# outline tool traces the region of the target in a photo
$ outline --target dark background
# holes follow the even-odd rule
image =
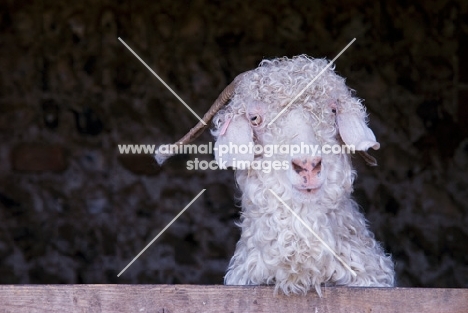
[[[353,37],[358,39],[336,62],[336,69],[364,101],[370,114],[370,124],[381,144],[381,150],[373,153],[379,161],[379,167],[369,168],[357,157],[354,162],[359,174],[354,195],[362,207],[377,238],[394,257],[399,286],[468,287],[468,24],[468,1],[417,1],[406,5],[404,1],[347,1],[329,2],[309,1],[23,1],[0,1],[0,283],[167,283],[220,284],[239,234],[234,224],[239,216],[233,197],[236,191],[232,171],[187,171],[184,162],[195,157],[211,160],[211,156],[184,155],[174,158],[161,168],[148,156],[120,156],[116,146],[123,143],[171,143],[198,122],[116,38],[122,37],[199,115],[203,114],[220,92],[238,73],[256,67],[261,59],[302,54],[332,59]],[[208,190],[120,277],[116,276],[141,250],[203,187]],[[196,142],[207,143],[211,137],[207,132]]]

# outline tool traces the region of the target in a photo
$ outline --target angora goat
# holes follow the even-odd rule
[[[339,76],[330,68],[324,71],[312,85],[303,90],[327,65],[327,60],[298,56],[291,59],[283,58],[262,61],[259,67],[240,75],[224,90],[204,117],[205,123],[213,119],[214,128],[212,133],[216,139],[215,157],[219,165],[236,166],[237,161],[280,161],[281,167],[271,171],[251,168],[236,169],[236,179],[242,193],[241,236],[229,265],[225,279],[226,285],[250,285],[275,284],[275,291],[282,290],[285,294],[296,293],[305,293],[313,286],[320,295],[320,285],[371,286],[394,286],[393,262],[376,241],[366,226],[366,220],[351,197],[355,175],[349,153],[295,153],[257,154],[252,151],[231,151],[222,156],[220,148],[224,145],[278,145],[312,145],[317,147],[350,145],[354,147],[370,165],[375,165],[375,159],[365,152],[369,148],[378,149],[380,145],[366,123],[366,112],[359,99],[353,97],[343,78]],[[188,143],[201,133],[204,125],[200,123],[177,143]],[[161,163],[170,155],[156,155],[157,161]],[[284,113],[275,119],[285,107]]]

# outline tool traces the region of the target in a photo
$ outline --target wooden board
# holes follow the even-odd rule
[[[468,313],[468,289],[385,288],[359,288],[333,287],[323,288],[323,298],[312,292],[304,296],[273,295],[273,287],[259,286],[210,286],[188,285],[0,285],[0,312],[32,312],[144,312],[164,313],[187,312],[226,313],[249,312],[285,312],[289,313],[304,312],[320,313],[359,312],[367,313],[376,312],[410,312],[439,313],[443,312]]]

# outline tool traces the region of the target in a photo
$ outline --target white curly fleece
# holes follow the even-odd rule
[[[394,286],[394,272],[392,260],[383,250],[367,227],[365,218],[351,197],[355,175],[349,154],[321,154],[321,167],[314,179],[320,187],[313,194],[297,188],[299,176],[293,168],[277,170],[266,173],[261,170],[248,169],[236,171],[236,179],[242,194],[241,198],[242,208],[240,223],[242,234],[230,263],[225,278],[225,285],[248,285],[275,284],[275,291],[280,290],[286,294],[295,293],[305,293],[312,287],[321,295],[320,285],[373,286]],[[330,145],[354,144],[358,150],[379,149],[372,131],[367,126],[367,115],[360,99],[356,98],[345,84],[345,80],[329,68],[270,126],[268,124],[328,64],[326,60],[314,59],[301,55],[291,59],[283,58],[262,61],[259,67],[245,75],[240,82],[230,103],[214,116],[212,133],[218,142],[230,132],[236,134],[236,129],[226,124],[233,119],[248,126],[249,133],[243,134],[257,144],[288,144],[304,142],[321,146]],[[356,277],[274,196],[269,189],[275,193],[355,272]],[[268,158],[263,155],[254,155],[255,160],[269,160],[293,161],[289,155],[273,155]],[[302,155],[299,159],[304,162],[311,159],[311,155]],[[251,123],[255,117],[256,124]]]

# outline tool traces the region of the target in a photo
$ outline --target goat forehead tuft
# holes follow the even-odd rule
[[[290,59],[285,57],[272,60],[265,60],[260,63],[259,67],[251,71],[240,81],[233,99],[234,102],[245,100],[246,94],[251,99],[278,106],[287,106],[291,100],[304,91],[300,97],[295,101],[312,106],[317,107],[320,103],[337,99],[347,99],[351,97],[350,89],[346,86],[344,79],[335,73],[332,66],[322,73],[320,72],[327,66],[328,61],[324,59],[315,59],[302,55]],[[308,84],[315,79],[312,85],[305,89]]]
[[[307,122],[319,130],[320,136],[332,137],[336,136],[335,113],[353,112],[365,119],[365,110],[359,98],[353,97],[352,92],[345,84],[345,79],[335,73],[333,65],[321,73],[324,68],[328,65],[328,61],[324,59],[316,59],[303,55],[290,58],[286,57],[262,61],[256,69],[248,72],[239,80],[232,98],[229,104],[218,112],[213,121],[215,126],[213,134],[216,135],[216,130],[226,121],[236,115],[243,115],[249,118],[255,115],[260,115],[263,123],[256,126],[255,132],[262,132],[270,120],[274,119],[286,106],[288,111],[300,108],[306,118]],[[279,126],[284,115],[277,120],[275,128]]]

